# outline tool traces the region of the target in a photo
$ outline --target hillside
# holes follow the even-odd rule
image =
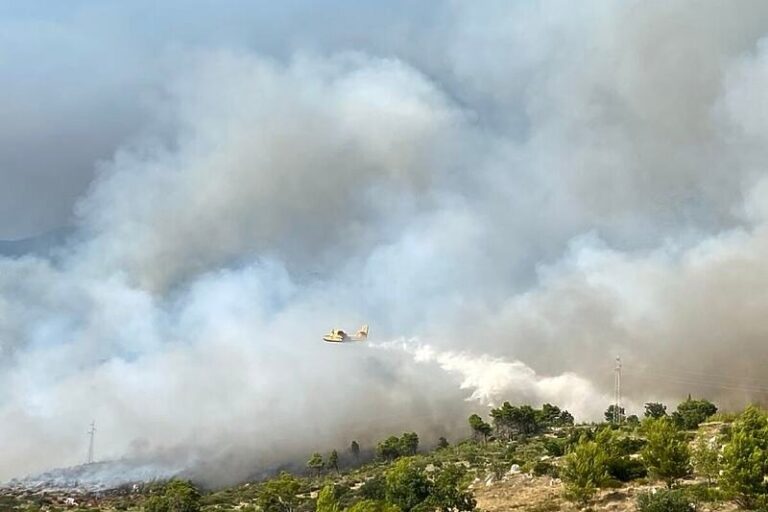
[[[708,401],[684,401],[672,415],[638,421],[631,417],[620,424],[551,425],[546,418],[564,417],[550,414],[554,408],[538,410],[506,405],[491,411],[494,427],[486,439],[488,424],[471,417],[473,436],[452,444],[442,438],[436,447],[419,447],[418,435],[411,433],[391,437],[378,444],[376,458],[365,460],[356,447],[343,453],[312,454],[302,475],[284,473],[262,481],[252,481],[224,489],[202,490],[185,481],[141,482],[110,489],[53,488],[19,482],[0,491],[0,511],[33,510],[146,510],[150,512],[201,511],[328,512],[456,510],[547,512],[588,508],[598,511],[665,510],[729,511],[738,509],[737,503],[761,503],[768,494],[762,476],[751,492],[729,480],[729,456],[732,464],[742,464],[752,456],[732,453],[735,446],[746,447],[744,439],[768,439],[768,415],[763,410],[749,409],[740,417],[716,416],[714,422],[683,415]],[[581,471],[600,460],[606,477],[594,479],[599,485],[574,498]],[[535,426],[530,433],[512,432],[504,419],[504,411],[521,421],[516,412],[534,411]],[[591,458],[579,461],[579,455],[589,449],[598,449]],[[639,506],[641,499],[669,501],[662,504]],[[676,457],[685,456],[678,470],[674,470]],[[714,455],[714,465],[707,465],[706,454]]]

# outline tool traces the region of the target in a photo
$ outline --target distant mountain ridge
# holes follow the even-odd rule
[[[26,255],[47,256],[51,254],[52,250],[63,245],[74,232],[74,228],[70,227],[61,227],[35,236],[14,240],[0,240],[0,256],[9,257],[20,257]]]

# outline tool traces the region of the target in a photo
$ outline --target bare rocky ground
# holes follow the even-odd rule
[[[547,512],[564,511],[579,512],[579,507],[563,499],[563,485],[559,480],[548,477],[537,477],[525,474],[508,475],[501,481],[487,483],[474,483],[473,488],[479,509],[488,512],[520,511],[525,512]],[[637,511],[636,501],[639,494],[663,488],[662,484],[652,484],[642,485],[630,484],[619,488],[601,490],[596,496],[589,508],[595,511],[614,512]],[[708,512],[731,512],[737,510],[735,504],[727,502],[718,504],[702,503],[696,507],[697,511]],[[693,480],[684,482],[681,485],[690,485],[698,482]]]

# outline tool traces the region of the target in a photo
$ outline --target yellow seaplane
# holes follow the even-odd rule
[[[334,343],[365,341],[367,338],[369,329],[368,325],[363,325],[356,333],[351,335],[342,330],[334,329],[324,336],[323,335],[323,340],[327,342]]]

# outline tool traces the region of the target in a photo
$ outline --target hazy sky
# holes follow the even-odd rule
[[[0,439],[9,440],[0,463],[0,479],[83,460],[88,422],[97,419],[99,458],[139,457],[163,468],[192,468],[211,483],[229,482],[316,450],[343,449],[353,437],[366,445],[401,428],[416,429],[426,438],[464,435],[466,414],[502,400],[561,403],[582,419],[598,418],[611,399],[613,358],[624,358],[627,406],[634,412],[648,399],[675,401],[693,392],[733,408],[765,397],[768,264],[768,4],[762,1],[553,2],[162,2],[4,2],[0,8],[0,116],[0,239],[20,238],[67,225],[71,237],[46,256],[0,257]],[[353,347],[322,344],[321,335],[331,327],[351,328],[371,324],[371,344]]]
[[[421,7],[405,1],[376,2],[340,0],[317,2],[288,0],[283,2],[211,1],[74,1],[65,3],[33,0],[28,2],[0,1],[0,40],[1,44],[0,77],[2,84],[0,147],[0,239],[21,238],[72,223],[72,204],[87,190],[98,162],[109,159],[116,149],[155,120],[152,106],[163,93],[164,82],[180,71],[179,53],[221,47],[286,59],[297,49],[327,52],[341,49],[370,50],[384,56],[409,43],[399,38],[414,38],[440,14],[440,3],[432,2]]]

